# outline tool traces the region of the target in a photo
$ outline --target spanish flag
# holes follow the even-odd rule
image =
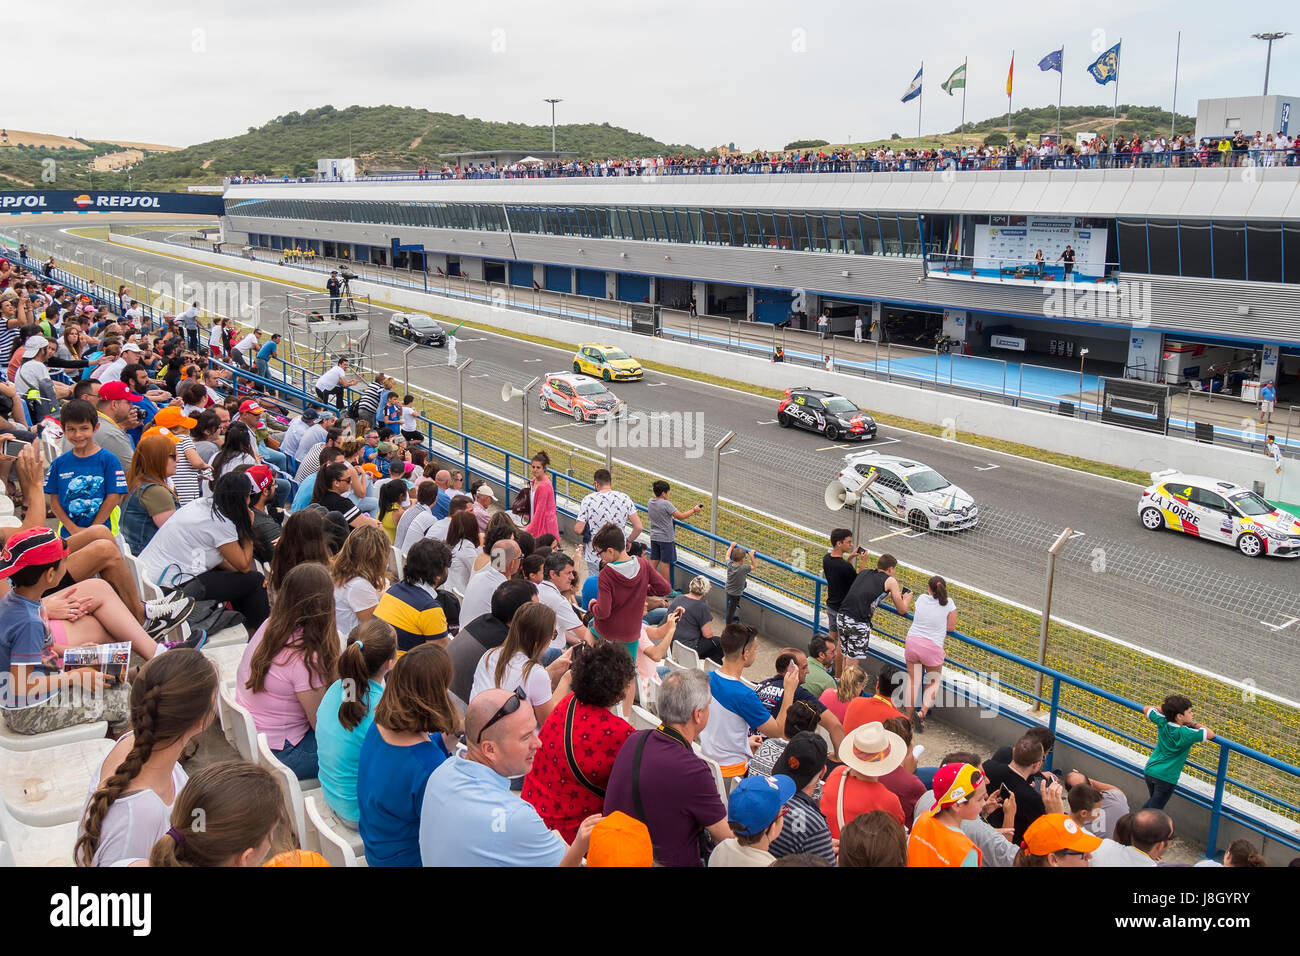
[[[1013,85],[1014,59],[1014,50],[1013,52],[1009,68],[1006,85],[1006,95],[1011,98]]]

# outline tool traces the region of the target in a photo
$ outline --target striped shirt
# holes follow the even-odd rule
[[[176,470],[172,480],[172,484],[175,491],[180,505],[187,504],[200,496],[201,490],[200,473],[194,469],[188,460],[186,455],[187,449],[195,449],[195,444],[189,436],[185,435],[176,446]]]
[[[398,648],[401,652],[409,651],[426,642],[448,637],[448,627],[445,613],[436,595],[427,586],[402,581],[391,586],[380,598],[373,615],[392,625],[397,632]]]
[[[786,806],[787,815],[781,832],[769,847],[769,852],[776,858],[797,854],[810,853],[823,857],[833,865],[837,864],[830,828],[817,803],[811,796],[799,790]]]

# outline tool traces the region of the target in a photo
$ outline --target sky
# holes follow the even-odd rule
[[[550,123],[549,97],[559,97],[557,123],[608,122],[670,143],[776,149],[797,138],[846,142],[917,133],[918,108],[899,99],[924,60],[921,130],[926,134],[953,130],[961,120],[961,91],[949,98],[938,85],[968,57],[967,120],[1006,113],[1006,71],[1015,50],[1012,108],[1056,103],[1059,74],[1039,72],[1037,60],[1064,45],[1064,104],[1111,104],[1115,86],[1099,87],[1085,69],[1098,53],[1122,39],[1119,102],[1170,107],[1174,93],[1175,44],[1181,29],[1177,107],[1194,115],[1198,97],[1259,95],[1263,88],[1266,45],[1250,34],[1300,29],[1300,8],[1201,0],[1093,0],[1089,4],[1007,0],[991,4],[762,0],[567,0],[559,4],[506,0],[483,3],[400,0],[315,0],[308,4],[266,3],[261,0],[96,2],[59,0],[57,18],[35,3],[8,5],[6,23],[55,55],[26,62],[46,64],[19,84],[29,95],[7,97],[0,122],[9,128],[101,139],[137,140],[183,146],[241,133],[278,115],[325,105],[405,105],[505,122]],[[1269,92],[1300,93],[1299,34],[1275,42]]]

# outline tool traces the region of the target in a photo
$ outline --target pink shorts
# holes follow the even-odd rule
[[[919,663],[928,668],[939,668],[944,664],[945,654],[943,649],[927,638],[909,635],[905,642],[905,662],[910,663]]]

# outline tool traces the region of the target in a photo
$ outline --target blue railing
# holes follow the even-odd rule
[[[1124,151],[1081,154],[1076,152],[1044,156],[1029,154],[981,156],[945,150],[931,151],[934,155],[860,158],[821,158],[724,161],[669,161],[661,165],[651,161],[644,165],[638,160],[609,163],[569,163],[517,169],[508,167],[475,167],[383,176],[362,176],[352,180],[320,180],[309,178],[227,177],[225,185],[257,184],[262,185],[310,183],[369,183],[403,181],[445,181],[497,179],[623,178],[653,176],[927,172],[941,171],[1080,170],[1135,168],[1209,168],[1247,165],[1268,166],[1300,166],[1300,151],[1279,149],[1220,150],[1208,147],[1183,151],[1141,152]]]

